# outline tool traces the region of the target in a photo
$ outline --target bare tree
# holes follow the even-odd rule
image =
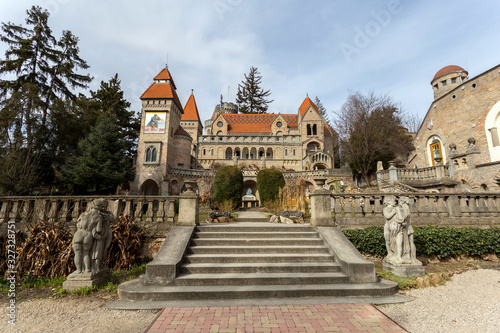
[[[362,174],[366,184],[370,184],[370,177],[376,170],[376,163],[380,160],[387,166],[388,162],[397,158],[404,159],[412,148],[411,137],[403,126],[400,107],[387,95],[377,95],[372,92],[365,96],[358,92],[350,94],[340,110],[336,112],[335,127],[339,135],[340,147],[343,160],[348,163],[354,171]]]

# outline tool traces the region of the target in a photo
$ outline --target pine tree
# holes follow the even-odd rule
[[[314,104],[317,106],[319,113],[324,120],[330,125],[330,121],[327,109],[325,108],[319,98],[316,96],[314,100]]]
[[[133,180],[133,173],[132,164],[124,157],[126,153],[127,147],[126,143],[122,140],[119,128],[116,124],[116,117],[110,113],[103,113],[98,119],[96,124],[87,137],[80,141],[78,145],[81,152],[80,156],[73,156],[63,168],[63,180],[71,184],[76,192],[83,192],[99,194],[114,194],[118,185],[126,183]]]
[[[252,66],[248,75],[244,73],[245,81],[238,85],[238,89],[236,101],[239,107],[239,111],[244,114],[249,113],[257,113],[259,114],[266,113],[269,103],[274,101],[265,99],[270,95],[270,90],[264,91],[260,86],[262,78],[257,68]]]
[[[79,57],[78,40],[70,31],[64,31],[61,39],[57,41],[48,25],[49,12],[36,5],[27,11],[26,26],[10,23],[2,23],[0,35],[0,40],[8,45],[4,59],[0,59],[0,76],[6,75],[7,79],[0,80],[0,149],[0,167],[6,170],[14,170],[7,163],[12,160],[4,157],[13,150],[22,149],[26,152],[22,157],[33,160],[25,165],[37,168],[27,173],[38,177],[24,177],[34,182],[51,183],[54,179],[54,155],[58,153],[53,150],[55,138],[53,132],[54,125],[52,112],[60,106],[62,101],[76,97],[71,90],[77,88],[86,88],[92,77],[77,73],[79,69],[88,69],[88,64]],[[64,115],[58,117],[63,119]]]

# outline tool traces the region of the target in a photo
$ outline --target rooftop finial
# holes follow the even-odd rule
[[[307,92],[306,95],[307,99],[309,97]]]
[[[169,69],[168,68],[168,54],[167,52],[167,56],[165,68]]]
[[[193,95],[194,91],[194,89],[191,89],[191,95]]]

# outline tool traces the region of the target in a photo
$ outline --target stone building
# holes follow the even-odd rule
[[[198,138],[198,156],[199,164],[204,168],[212,168],[217,165],[234,165],[244,168],[253,169],[274,167],[287,170],[302,171],[334,168],[334,144],[338,138],[335,132],[320,115],[317,107],[307,96],[295,114],[238,114],[238,108],[235,104],[221,101],[221,104],[217,105],[211,119],[205,122],[206,134]]]
[[[150,87],[141,95],[142,107],[141,125],[136,166],[136,176],[131,186],[131,193],[153,195],[160,194],[164,195],[181,192],[184,177],[200,179],[198,183],[200,192],[206,192],[213,174],[212,170],[218,166],[236,165],[244,170],[254,170],[273,167],[289,171],[307,171],[332,169],[334,165],[334,145],[337,141],[337,135],[321,116],[316,105],[307,96],[295,114],[239,114],[236,104],[221,101],[216,107],[211,118],[205,122],[206,132],[203,136],[203,128],[193,92],[183,108],[177,95],[174,81],[168,69],[164,68],[155,78]]]
[[[470,79],[467,71],[458,66],[446,66],[437,72],[431,82],[434,93],[434,99],[414,139],[415,152],[410,158],[410,167],[417,168],[423,173],[425,168],[446,165],[446,173],[443,178],[448,180],[448,184],[443,184],[453,191],[478,191],[485,190],[500,191],[500,141],[498,129],[500,125],[500,64],[490,69]]]
[[[154,79],[154,81],[150,86],[141,96],[142,105],[141,128],[139,138],[136,167],[136,176],[131,186],[131,192],[152,195],[160,194],[165,195],[169,194],[169,185],[167,174],[169,168],[191,168],[191,156],[193,140],[190,134],[182,128],[181,122],[185,122],[182,118],[184,111],[176,92],[176,87],[168,69],[164,68]],[[188,107],[192,104],[188,103]]]

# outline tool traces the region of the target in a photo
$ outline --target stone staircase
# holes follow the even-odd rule
[[[203,225],[195,228],[181,261],[176,265],[175,279],[167,283],[158,282],[154,277],[153,267],[142,278],[119,285],[119,297],[125,300],[146,301],[229,299],[239,299],[344,296],[386,296],[394,294],[397,290],[397,285],[387,282],[353,283],[336,260],[330,248],[315,228],[308,225],[281,225],[251,222],[216,225]],[[155,259],[156,265],[160,265],[162,260],[160,252]]]

